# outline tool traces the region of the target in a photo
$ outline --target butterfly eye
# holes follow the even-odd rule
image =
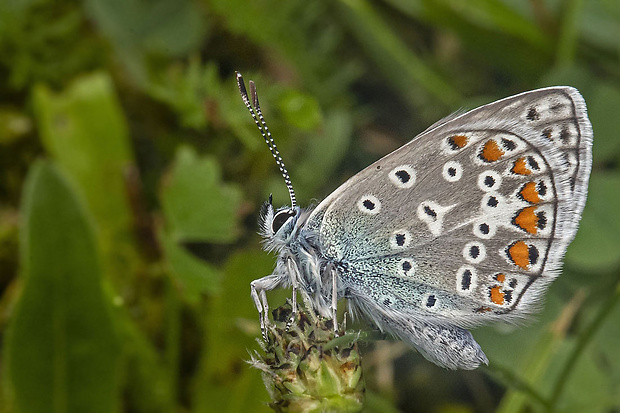
[[[295,211],[291,209],[287,209],[289,210],[284,210],[277,213],[276,214],[273,219],[272,224],[272,228],[274,235],[289,219],[290,218],[295,216]]]

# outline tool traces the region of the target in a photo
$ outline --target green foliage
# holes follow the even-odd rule
[[[130,213],[124,187],[123,169],[133,161],[129,144],[127,124],[114,94],[111,80],[106,74],[96,74],[76,79],[66,90],[59,94],[55,94],[41,83],[33,88],[33,105],[41,141],[47,153],[55,159],[78,184],[97,220],[101,225],[100,230],[105,232],[104,239],[109,238],[105,245],[114,242],[118,232],[128,225]]]
[[[170,177],[164,184],[161,195],[163,213],[166,217],[169,224],[172,237],[176,241],[232,242],[237,235],[235,231],[230,231],[236,226],[236,213],[241,196],[238,189],[221,183],[219,166],[216,160],[211,158],[198,159],[196,154],[191,148],[179,147]]]
[[[201,314],[204,331],[205,348],[200,361],[200,369],[193,387],[193,405],[196,412],[212,412],[269,411],[266,404],[269,400],[260,375],[246,363],[250,358],[249,350],[256,345],[255,338],[261,334],[256,318],[256,308],[251,300],[247,299],[249,283],[259,274],[267,274],[273,267],[273,259],[259,251],[240,251],[231,254],[225,266],[220,293],[207,303]],[[230,301],[236,297],[240,299],[235,302]]]
[[[118,404],[118,373],[120,349],[109,307],[109,298],[104,294],[101,271],[94,232],[86,210],[64,176],[49,161],[34,164],[25,184],[22,206],[23,220],[20,240],[22,289],[19,302],[14,312],[10,334],[5,347],[8,364],[7,371],[14,390],[16,412],[111,412]]]
[[[44,82],[59,86],[64,85],[66,81],[83,72],[95,69],[103,64],[104,49],[89,29],[86,15],[70,1],[38,0],[27,0],[23,1],[4,1],[0,3],[0,58],[4,73],[8,75],[6,81],[12,88],[28,92],[35,83]]]
[[[609,411],[620,406],[620,359],[617,355],[620,319],[620,116],[620,3],[616,1],[422,0],[314,0],[159,0],[151,2],[136,0],[0,1],[0,256],[1,412],[67,411],[268,411],[268,397],[259,374],[246,363],[260,333],[256,310],[249,296],[249,281],[271,273],[275,258],[261,251],[255,225],[260,205],[272,192],[276,205],[288,202],[286,188],[236,90],[234,70],[256,81],[263,111],[286,163],[302,207],[322,198],[355,172],[404,143],[446,114],[537,87],[564,84],[577,86],[586,99],[594,130],[594,166],[587,205],[576,240],[570,246],[562,276],[552,285],[543,311],[525,326],[484,327],[473,332],[490,358],[490,368],[466,373],[444,372],[393,342],[361,347],[367,386],[366,411]],[[269,293],[271,306],[281,304],[290,291]]]
[[[620,211],[620,174],[608,173],[601,173],[592,176],[589,195],[590,199],[587,204],[588,211],[584,214],[578,234],[573,244],[569,247],[571,253],[567,259],[568,263],[584,270],[593,270],[599,272],[615,271],[620,264],[620,214],[610,214],[610,211]]]

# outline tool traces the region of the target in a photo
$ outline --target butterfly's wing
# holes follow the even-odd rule
[[[428,341],[441,340],[441,334],[461,336],[464,328],[495,319],[510,320],[534,311],[549,283],[558,275],[567,246],[574,237],[585,202],[591,163],[592,132],[584,101],[576,88],[552,87],[524,93],[489,104],[438,124],[354,176],[318,205],[307,221],[307,228],[318,232],[323,255],[338,266],[341,281],[354,302],[379,325],[407,338],[436,362],[451,367],[452,361],[444,362],[428,352],[436,347]],[[427,325],[446,330],[414,338],[405,328],[408,319],[411,326]],[[464,342],[474,342],[472,338],[463,336]]]

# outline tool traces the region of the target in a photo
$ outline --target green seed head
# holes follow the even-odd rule
[[[340,333],[338,338],[335,334],[332,320],[317,315],[300,307],[292,319],[292,306],[288,303],[272,312],[274,321],[267,326],[266,341],[259,340],[263,352],[256,352],[252,357],[252,365],[262,371],[264,381],[272,399],[270,406],[277,412],[328,412],[332,411],[345,412],[356,412],[362,409],[365,388],[362,376],[361,359],[357,343],[357,335]]]

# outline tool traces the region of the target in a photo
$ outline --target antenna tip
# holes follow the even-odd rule
[[[248,97],[243,78],[240,72],[236,71],[236,79],[239,90],[243,100],[246,105],[246,107],[249,103]]]

